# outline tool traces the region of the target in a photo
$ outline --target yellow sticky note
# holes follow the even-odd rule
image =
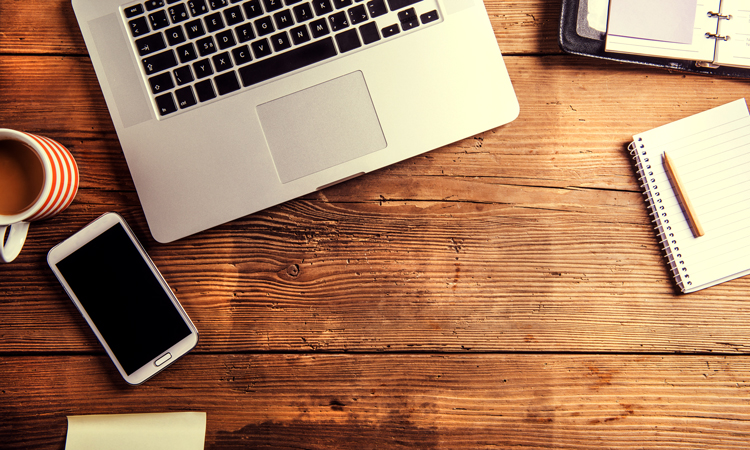
[[[72,416],[68,416],[68,429],[65,450],[122,450],[126,449],[153,450],[203,450],[205,441],[206,412],[177,412],[171,413],[126,414]]]

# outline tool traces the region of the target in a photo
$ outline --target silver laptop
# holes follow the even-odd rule
[[[160,242],[172,241],[510,122],[518,116],[519,107],[482,0],[152,0],[144,2],[113,0],[72,0],[73,6],[153,237]]]

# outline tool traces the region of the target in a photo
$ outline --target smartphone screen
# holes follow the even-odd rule
[[[189,320],[181,314],[166,285],[152,269],[124,228],[123,224],[116,222],[112,226],[84,243],[54,264],[56,268],[90,319],[90,323],[101,336],[126,375],[131,375],[153,361],[194,332],[188,324]]]

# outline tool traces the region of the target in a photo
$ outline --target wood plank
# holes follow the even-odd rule
[[[515,448],[708,449],[745,449],[750,438],[750,360],[746,357],[680,356],[525,355],[191,355],[140,387],[129,387],[121,380],[104,356],[0,357],[0,438],[4,448],[62,449],[69,415],[178,411],[207,411],[206,449],[248,448],[413,448],[436,449]]]
[[[44,54],[87,55],[86,49],[70,0],[1,0],[0,5],[0,36],[4,36],[0,43],[0,54]],[[504,2],[500,0],[486,0],[485,3],[502,51],[509,54],[520,53],[560,53],[557,41],[557,31],[561,6],[561,1],[525,0],[513,2]]]
[[[296,201],[165,246],[146,239],[147,248],[204,336],[198,351],[421,351],[748,352],[745,338],[750,332],[746,294],[750,279],[741,279],[688,296],[676,296],[639,194],[586,190],[561,193],[547,188],[497,186],[497,196],[513,199],[511,205],[449,202],[427,207],[414,203],[400,204],[336,203]],[[98,351],[98,345],[44,264],[44,256],[60,236],[55,230],[56,224],[71,232],[103,211],[89,204],[76,206],[66,218],[53,218],[46,227],[33,227],[27,248],[15,264],[1,266],[3,315],[0,351],[46,351],[54,345],[54,351]],[[148,235],[142,217],[124,211],[141,238]]]

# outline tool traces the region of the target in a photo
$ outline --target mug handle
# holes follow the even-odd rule
[[[0,226],[0,260],[5,263],[8,263],[14,260],[19,254],[23,245],[25,242],[29,227],[29,223],[21,221],[8,226]],[[7,240],[5,239],[7,229],[10,229]]]

